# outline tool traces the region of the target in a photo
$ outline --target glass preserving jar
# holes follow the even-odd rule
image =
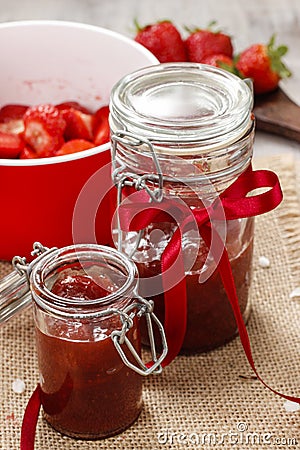
[[[111,93],[110,110],[110,121],[112,141],[113,178],[119,190],[119,202],[124,206],[136,208],[141,198],[135,191],[147,193],[149,200],[144,209],[147,214],[147,207],[165,208],[165,199],[169,199],[169,205],[176,200],[186,207],[186,212],[173,217],[173,221],[158,220],[148,223],[140,230],[122,231],[119,216],[116,225],[115,242],[119,249],[131,257],[138,267],[141,295],[153,299],[158,317],[163,321],[165,317],[165,287],[162,282],[162,257],[176,230],[191,211],[203,208],[210,209],[229,187],[250,167],[253,149],[254,127],[254,118],[252,114],[253,98],[251,85],[228,72],[211,66],[187,63],[171,63],[149,67],[127,75],[116,84]],[[237,335],[237,325],[218,270],[215,256],[199,234],[199,227],[182,227],[181,243],[185,272],[185,281],[187,300],[187,322],[181,352],[202,352],[221,346]],[[248,320],[250,309],[249,295],[251,282],[254,227],[254,219],[250,217],[232,220],[212,220],[214,227],[226,248],[244,321]],[[147,343],[146,334],[142,332],[143,342]],[[176,331],[176,323],[172,324]]]
[[[36,333],[36,341],[40,376],[39,393],[45,419],[55,429],[68,436],[85,439],[100,439],[120,433],[129,427],[138,417],[142,408],[142,376],[161,372],[161,364],[167,353],[167,347],[163,329],[153,312],[153,305],[138,294],[138,279],[136,265],[124,255],[112,248],[93,244],[83,244],[69,247],[48,249],[35,242],[33,254],[36,258],[29,265],[24,258],[15,257],[13,262],[16,272],[9,275],[0,282],[0,291],[6,299],[6,307],[13,312],[23,300],[27,303],[27,290],[31,290]],[[146,364],[141,360],[140,317],[145,317],[148,324],[150,341],[153,342],[152,324],[159,331],[163,350],[159,356],[153,344],[152,349],[153,361]]]

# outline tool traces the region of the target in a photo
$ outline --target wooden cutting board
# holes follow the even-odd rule
[[[279,88],[279,89],[274,92],[260,96],[255,97],[254,113],[256,118],[256,129],[276,134],[300,142],[300,107],[296,104]]]

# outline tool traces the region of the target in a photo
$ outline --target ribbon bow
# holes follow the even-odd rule
[[[186,330],[187,314],[186,281],[185,281],[182,251],[182,231],[195,222],[201,236],[208,248],[211,248],[212,236],[217,244],[212,247],[212,253],[235,318],[241,342],[250,365],[258,379],[269,389],[276,394],[291,401],[300,403],[300,398],[281,394],[266,384],[258,373],[253,360],[249,337],[240,309],[228,254],[222,239],[213,227],[211,219],[222,220],[230,220],[251,217],[268,212],[277,207],[282,200],[282,193],[277,174],[267,170],[261,170],[253,171],[250,165],[247,170],[239,176],[237,180],[225,190],[215,202],[207,208],[200,208],[190,209],[190,214],[186,216],[186,209],[182,208],[179,203],[171,199],[164,199],[159,204],[149,203],[149,197],[146,201],[145,192],[139,192],[133,204],[121,205],[119,213],[121,228],[125,231],[137,231],[142,230],[152,223],[174,223],[174,217],[181,217],[182,221],[173,234],[162,255],[161,262],[162,281],[164,288],[165,316],[164,324],[169,350],[163,365],[168,365],[178,354],[182,346]],[[266,191],[249,196],[250,193],[259,188],[269,188]],[[174,273],[179,281],[174,285],[170,287],[174,281]]]

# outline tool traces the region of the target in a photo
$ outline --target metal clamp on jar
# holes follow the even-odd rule
[[[15,256],[12,260],[12,265],[14,270],[9,274],[0,280],[0,325],[4,323],[17,314],[26,308],[31,305],[31,294],[30,290],[29,279],[33,266],[44,256],[49,253],[51,253],[58,249],[55,247],[50,249],[41,245],[40,243],[36,242],[33,246],[33,250],[31,254],[35,258],[31,263],[27,263],[25,257]]]

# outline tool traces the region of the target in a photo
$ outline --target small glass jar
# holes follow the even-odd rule
[[[68,436],[85,439],[100,439],[120,433],[129,427],[138,417],[142,408],[142,376],[161,368],[157,363],[160,358],[156,358],[155,367],[148,371],[139,359],[141,352],[139,322],[147,307],[147,302],[138,303],[136,291],[138,280],[136,267],[127,257],[110,248],[97,245],[77,245],[48,251],[40,257],[32,267],[30,281],[33,302],[38,359],[40,375],[41,399],[45,418],[53,428]],[[137,360],[140,367],[134,366]]]
[[[178,198],[190,209],[209,207],[250,165],[252,156],[254,132],[254,118],[252,114],[253,98],[251,86],[236,76],[221,69],[206,65],[186,63],[171,63],[149,67],[127,75],[116,84],[111,93],[110,110],[110,121],[112,141],[113,178],[119,189],[119,201],[134,204],[137,200],[132,191],[145,189],[154,203],[158,204],[164,198]],[[182,352],[202,352],[221,346],[237,335],[237,326],[218,271],[208,248],[196,229],[183,232],[182,241],[187,297],[187,323]],[[141,295],[154,300],[155,309],[160,320],[164,320],[164,294],[161,279],[161,258],[178,224],[160,222],[150,224],[140,231],[123,232],[118,225],[115,240],[117,246],[135,261],[139,271]],[[248,320],[250,309],[249,293],[252,275],[252,262],[254,227],[254,218],[215,222],[214,226],[222,237],[228,253],[243,319]],[[148,341],[143,332],[143,342]]]

